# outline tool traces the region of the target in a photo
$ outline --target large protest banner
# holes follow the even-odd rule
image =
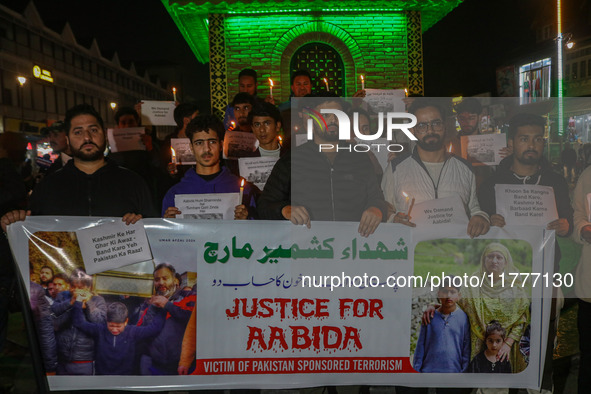
[[[554,233],[535,227],[492,228],[486,236],[472,240],[467,237],[465,225],[445,224],[445,238],[440,227],[432,226],[421,231],[397,224],[382,224],[372,236],[363,239],[357,232],[358,223],[313,222],[311,229],[294,226],[287,222],[166,220],[148,219],[144,223],[154,261],[97,273],[93,277],[93,292],[108,300],[126,300],[131,311],[131,299],[144,300],[152,295],[152,272],[156,264],[171,263],[179,274],[178,290],[197,287],[195,363],[188,376],[112,376],[48,376],[51,390],[94,388],[119,388],[153,390],[188,388],[286,388],[357,384],[447,387],[539,387],[540,380],[551,294]],[[441,278],[451,274],[463,280],[462,295],[479,294],[479,299],[458,301],[474,325],[487,318],[473,311],[474,302],[493,303],[503,299],[515,308],[512,312],[495,318],[506,323],[508,331],[518,332],[520,341],[512,350],[512,372],[499,379],[494,375],[475,373],[417,373],[415,369],[420,347],[420,317],[427,306],[436,302]],[[42,264],[67,273],[83,265],[75,232],[105,222],[94,218],[53,218],[33,217],[9,227],[9,239],[23,278],[33,280]],[[482,271],[483,252],[492,248],[506,250],[508,262],[502,288],[496,283],[496,300],[488,299],[486,293],[474,289],[488,288],[489,273]],[[536,273],[543,276],[537,283],[522,280],[525,274],[532,279]],[[473,346],[470,359],[482,351]],[[470,342],[477,345],[480,339],[474,336]]]

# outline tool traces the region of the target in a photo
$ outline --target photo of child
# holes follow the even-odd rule
[[[493,320],[487,325],[484,338],[485,348],[478,354],[474,358],[470,363],[466,372],[475,373],[512,373],[510,362],[507,357],[500,357],[499,359],[498,353],[506,338],[506,331],[497,320]]]
[[[461,297],[460,288],[453,285],[453,276],[445,278],[437,293],[441,306],[436,311],[430,325],[421,325],[420,332],[413,358],[413,368],[418,372],[437,373],[457,373],[464,372],[468,366],[470,359],[470,325],[467,314],[456,304]]]

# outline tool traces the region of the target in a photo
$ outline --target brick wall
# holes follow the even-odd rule
[[[303,14],[289,15],[273,14],[236,16],[226,15],[225,36],[228,79],[228,94],[230,100],[238,91],[237,75],[242,68],[254,68],[259,73],[259,95],[265,97],[268,93],[268,83],[267,79],[270,75],[275,82],[274,96],[282,101],[286,101],[290,94],[288,69],[291,56],[297,48],[307,42],[318,41],[329,43],[342,55],[348,96],[361,88],[359,73],[366,77],[366,88],[397,89],[407,87],[407,58],[406,15],[402,13],[363,13],[363,16],[349,12],[344,13]]]

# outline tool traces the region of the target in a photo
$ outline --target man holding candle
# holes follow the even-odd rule
[[[182,213],[174,204],[176,194],[240,193],[241,179],[230,172],[227,167],[221,167],[221,160],[223,141],[225,132],[222,122],[214,116],[207,116],[200,116],[192,120],[187,127],[186,134],[191,142],[191,149],[195,157],[196,162],[195,169],[187,171],[181,181],[170,189],[165,195],[162,206],[162,217],[167,218],[173,218]],[[234,220],[242,220],[256,217],[256,194],[254,188],[250,184],[246,183],[243,190],[243,198],[235,209],[234,214]]]
[[[282,220],[290,220],[293,224],[310,226],[312,220],[336,221],[351,221],[360,222],[358,230],[362,236],[367,237],[373,233],[387,213],[387,208],[367,152],[356,152],[344,150],[337,151],[336,146],[338,139],[338,119],[333,114],[324,114],[326,125],[314,122],[313,139],[296,148],[277,162],[266,184],[259,202],[259,214],[261,219]],[[333,95],[329,97],[310,99],[310,111],[317,112],[323,109],[335,109],[343,111],[343,104],[339,98]],[[320,144],[332,144],[334,148],[319,151]]]
[[[444,144],[446,129],[445,124],[446,120],[443,103],[437,100],[416,98],[409,108],[409,112],[415,115],[417,119],[417,125],[411,129],[417,140],[417,144],[412,154],[402,155],[391,161],[384,173],[382,185],[386,199],[393,206],[395,214],[393,218],[394,222],[415,226],[408,214],[408,209],[413,198],[419,203],[430,200],[458,195],[461,199],[470,217],[466,233],[472,237],[476,237],[487,233],[490,226],[488,215],[480,208],[476,194],[476,187],[475,178],[470,165],[465,161],[447,152]]]
[[[171,138],[186,138],[186,128],[189,122],[197,116],[199,115],[199,109],[196,104],[188,103],[183,103],[176,106],[173,116],[177,126],[176,130],[165,138],[162,144],[161,155],[161,159],[163,163],[163,167],[168,169],[168,174],[170,175],[176,180],[184,174],[191,166],[187,165],[177,165],[172,163]]]

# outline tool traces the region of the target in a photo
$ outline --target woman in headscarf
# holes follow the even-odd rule
[[[501,359],[508,357],[511,363],[513,373],[521,372],[527,366],[519,350],[519,341],[529,321],[529,312],[530,300],[528,295],[521,285],[522,280],[519,276],[512,287],[513,276],[508,273],[521,273],[513,264],[511,255],[508,249],[500,243],[491,243],[484,250],[481,257],[479,270],[472,274],[481,278],[485,275],[485,280],[480,287],[468,287],[464,290],[459,305],[470,318],[471,336],[471,359],[481,351],[484,344],[484,336],[487,324],[493,320],[497,320],[506,331],[506,338],[498,354]],[[505,280],[503,287],[500,276],[504,272]]]

